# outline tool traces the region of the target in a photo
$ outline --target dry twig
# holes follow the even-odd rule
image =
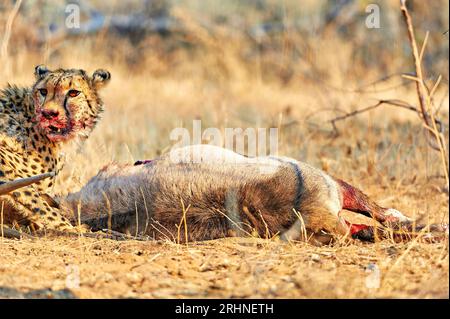
[[[415,39],[414,30],[411,17],[406,6],[406,0],[401,0],[401,10],[407,27],[409,40],[411,47],[415,65],[416,75],[414,80],[416,84],[416,89],[419,102],[421,117],[424,123],[425,128],[432,134],[438,143],[437,147],[432,147],[440,152],[442,163],[444,167],[444,172],[446,180],[447,190],[449,189],[449,181],[448,170],[447,153],[444,136],[443,135],[438,128],[434,117],[432,97],[440,82],[441,77],[438,78],[431,91],[428,91],[425,84],[422,67],[422,61],[428,37],[428,31],[420,51],[420,53]]]
[[[45,179],[56,176],[54,172],[50,172],[42,174],[33,176],[25,178],[21,178],[13,181],[5,182],[1,184],[0,185],[0,195],[4,195],[8,193],[12,192],[17,189],[36,183],[44,179]]]
[[[416,107],[404,101],[394,99],[396,100],[379,100],[376,104],[365,107],[345,114],[341,116],[336,117],[329,121],[332,125],[336,135],[338,135],[338,131],[336,126],[336,122],[347,119],[348,118],[374,109],[384,104],[406,109],[417,113],[418,111]],[[442,127],[441,123],[442,122],[438,121],[440,127]]]

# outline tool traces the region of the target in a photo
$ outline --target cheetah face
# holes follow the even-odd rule
[[[59,69],[52,72],[44,66],[37,66],[35,70],[36,82],[33,88],[32,93],[35,109],[35,120],[42,131],[52,142],[65,142],[77,136],[86,138],[95,126],[103,109],[103,104],[97,92],[103,86],[110,80],[110,72],[100,69],[94,72],[92,76],[88,76],[84,70],[74,69]]]

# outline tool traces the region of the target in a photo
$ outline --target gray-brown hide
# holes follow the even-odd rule
[[[126,165],[112,164],[105,167],[78,192],[71,194],[62,201],[62,205],[71,208],[76,219],[79,204],[81,221],[95,229],[105,229],[110,226],[113,230],[135,234],[145,234],[155,238],[185,241],[184,235],[186,223],[189,241],[213,239],[230,236],[244,236],[256,232],[264,238],[278,234],[288,239],[298,239],[305,229],[310,233],[321,233],[321,229],[331,233],[344,234],[347,230],[346,225],[338,216],[342,203],[337,183],[325,173],[306,164],[287,158],[276,157],[258,158],[248,158],[218,147],[208,146],[194,146],[177,150],[143,165]]]

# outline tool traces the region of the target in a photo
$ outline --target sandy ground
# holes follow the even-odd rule
[[[181,245],[165,242],[114,241],[105,239],[48,237],[37,240],[1,240],[0,245],[2,260],[0,267],[0,298],[7,298],[387,298],[449,298],[448,253],[448,241],[437,243],[393,243],[388,240],[372,244],[344,240],[332,246],[317,247],[304,243],[290,243],[252,238],[232,238]]]

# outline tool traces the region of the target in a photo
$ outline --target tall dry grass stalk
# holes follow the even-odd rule
[[[4,36],[3,37],[0,52],[0,62],[5,70],[5,73],[9,75],[12,71],[12,67],[9,61],[8,48],[10,40],[12,28],[15,19],[19,11],[20,7],[22,3],[22,0],[17,0],[14,5],[14,6],[9,15],[6,23]]]
[[[184,232],[185,244],[188,245],[188,237],[187,218],[187,214],[191,206],[191,204],[190,204],[186,207],[182,198],[180,198],[180,200],[182,211],[182,217],[179,223],[176,227],[177,227],[177,243],[180,244],[181,242],[181,227],[185,228],[184,229]]]
[[[449,192],[449,187],[448,156],[444,137],[441,130],[438,129],[435,117],[436,108],[433,102],[433,97],[441,81],[441,77],[440,75],[430,91],[427,87],[424,80],[424,73],[422,67],[422,62],[429,34],[428,31],[419,54],[418,46],[416,42],[412,20],[406,5],[406,0],[401,0],[401,8],[408,31],[408,36],[411,47],[415,65],[416,75],[415,77],[408,77],[415,81],[418,100],[420,108],[420,114],[426,129],[434,138],[438,145],[432,147],[440,153],[444,174],[446,181],[446,191]]]
[[[4,201],[1,202],[0,220],[0,225],[1,233],[2,241],[4,237],[3,223],[4,217]]]

